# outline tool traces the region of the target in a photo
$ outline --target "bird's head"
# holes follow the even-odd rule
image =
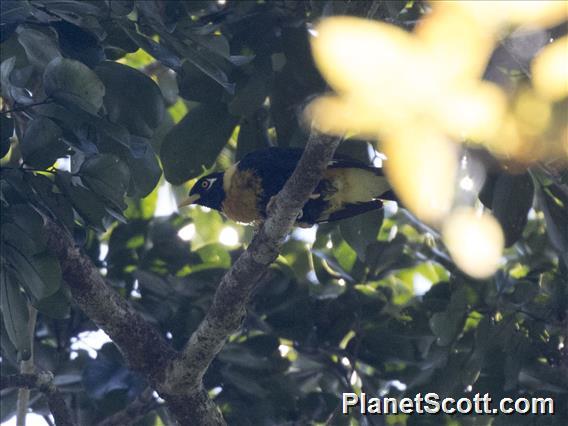
[[[196,182],[190,191],[188,197],[179,204],[178,207],[182,207],[192,204],[196,204],[211,208],[218,210],[221,210],[225,196],[225,192],[223,188],[223,172],[219,172],[204,176]]]

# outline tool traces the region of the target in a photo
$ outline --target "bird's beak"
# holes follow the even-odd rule
[[[193,204],[200,199],[200,194],[194,194],[183,200],[178,204],[178,208],[179,208]]]

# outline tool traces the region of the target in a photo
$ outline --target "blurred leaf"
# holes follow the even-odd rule
[[[52,318],[59,319],[68,318],[70,313],[70,302],[71,298],[67,289],[62,286],[58,289],[58,291],[49,296],[40,299],[33,303],[34,307],[40,312]]]
[[[534,192],[531,177],[527,172],[523,174],[517,175],[502,174],[498,177],[494,185],[491,207],[494,215],[502,226],[505,237],[505,246],[508,247],[515,243],[521,236],[527,221],[528,212],[532,205]]]
[[[235,95],[233,99],[229,104],[229,112],[233,115],[245,117],[251,117],[263,104],[268,94],[268,90],[270,82],[271,75],[261,70],[251,75],[243,84],[237,84]]]
[[[381,226],[384,215],[383,209],[372,211],[340,221],[339,227],[341,234],[347,243],[356,251],[358,256],[361,261],[365,262],[366,258],[366,251],[368,246],[377,239],[377,235]]]
[[[29,317],[26,297],[20,290],[19,282],[13,271],[7,268],[3,261],[0,270],[0,290],[1,294],[0,301],[4,325],[10,339],[18,351],[20,360],[27,360],[31,355],[31,344],[28,326],[28,321]]]
[[[18,389],[9,389],[1,391],[0,406],[0,421],[5,422],[9,421],[16,413],[18,397]]]
[[[244,374],[235,369],[228,368],[223,370],[221,374],[228,384],[232,385],[239,389],[240,391],[253,397],[260,398],[264,395],[266,395],[267,390],[262,387],[255,378],[249,378]]]
[[[6,374],[7,364],[9,364],[17,369],[19,368],[18,352],[11,340],[4,324],[4,319],[0,311],[0,347],[3,359],[2,368],[2,374]],[[0,411],[0,415],[4,415],[1,409]],[[1,400],[5,395],[1,394],[2,396]],[[4,274],[1,271],[0,274]]]
[[[161,147],[160,155],[166,179],[172,184],[177,185],[201,174],[203,170],[202,165],[210,168],[231,135],[238,119],[230,115],[224,104],[201,104],[193,109],[166,135]]]
[[[94,72],[81,62],[70,59],[58,57],[49,62],[45,69],[43,78],[44,82],[44,88],[46,95],[52,97],[64,105],[74,105],[92,114],[96,114],[103,104],[103,98],[105,94],[105,86]]]
[[[1,10],[2,16],[2,24],[18,23],[23,22],[27,17],[31,15],[33,9],[28,1],[14,0],[6,0],[2,2]]]
[[[231,265],[231,258],[225,247],[219,243],[212,243],[200,247],[196,252],[204,263],[192,267],[192,271],[195,272],[203,269],[216,268],[229,268]]]
[[[26,164],[39,169],[43,169],[53,165],[57,159],[67,154],[67,147],[61,140],[63,133],[62,129],[50,119],[44,117],[40,117],[31,121],[24,134],[20,147],[23,159]]]
[[[231,344],[227,344],[219,354],[218,359],[222,362],[237,366],[255,370],[265,370],[271,368],[271,363],[268,359],[260,357],[241,345]]]
[[[111,122],[122,124],[133,134],[140,136],[151,137],[154,129],[161,123],[164,113],[164,101],[159,88],[153,80],[134,68],[114,62],[106,61],[97,66],[95,71],[105,86],[104,104]]]
[[[237,148],[235,158],[236,161],[240,161],[246,154],[255,150],[265,148],[270,145],[263,118],[264,114],[258,114],[253,117],[242,119],[240,125],[237,142]]]
[[[122,359],[117,349],[113,343],[106,343],[98,353],[97,358],[89,361],[83,373],[83,382],[89,391],[89,394],[95,399],[102,399],[109,393],[118,390],[125,392],[130,400],[134,399],[146,386],[145,381],[138,375],[130,371],[124,367]]]

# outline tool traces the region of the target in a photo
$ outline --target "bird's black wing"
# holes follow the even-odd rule
[[[244,156],[239,165],[239,170],[254,169],[261,177],[276,174],[287,175],[282,184],[283,185],[288,177],[292,174],[303,152],[302,148],[286,148],[273,147],[254,151]],[[373,172],[378,175],[382,175],[382,169],[370,165],[363,162],[341,154],[336,153],[333,158],[328,167],[331,168],[355,168],[368,170]]]
[[[300,148],[286,148],[273,147],[254,151],[244,156],[238,164],[238,171],[252,170],[262,181],[263,194],[260,195],[261,208],[264,209],[272,196],[276,195],[282,188],[293,172],[304,150]],[[370,171],[377,175],[382,176],[382,169],[374,167],[363,162],[340,154],[335,154],[327,168],[356,168]],[[322,189],[318,186],[316,192]]]
[[[256,150],[244,156],[240,161],[237,167],[239,171],[252,170],[262,181],[263,194],[261,194],[261,204],[266,205],[272,196],[276,195],[282,188],[293,172],[303,152],[303,149],[291,148],[282,148],[273,147],[265,149]]]

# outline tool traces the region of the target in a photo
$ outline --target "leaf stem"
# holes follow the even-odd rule
[[[37,317],[37,310],[30,304],[28,304],[29,315],[28,326],[30,338],[30,344],[31,352],[30,357],[28,360],[20,362],[20,374],[30,374],[34,373],[34,344],[35,328]],[[25,426],[30,394],[30,389],[26,388],[20,388],[18,391],[16,426]]]
[[[5,110],[0,112],[0,115],[3,115],[16,112],[24,111],[31,107],[48,104],[53,102],[53,100],[48,98],[42,101],[26,105],[18,106],[13,108],[9,110]]]

